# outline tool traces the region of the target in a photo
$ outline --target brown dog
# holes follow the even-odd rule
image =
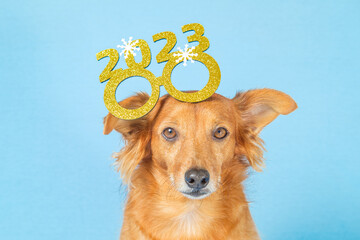
[[[121,240],[172,240],[259,239],[244,193],[242,183],[246,177],[247,169],[250,166],[259,171],[263,165],[262,150],[262,141],[258,135],[262,128],[271,122],[280,114],[288,114],[297,108],[295,101],[289,96],[282,92],[270,89],[259,89],[237,94],[232,100],[216,94],[201,103],[186,103],[178,101],[168,95],[161,97],[155,108],[146,116],[136,120],[121,120],[108,113],[104,120],[104,134],[108,134],[114,129],[122,134],[126,142],[125,147],[115,156],[117,165],[125,183],[129,184],[129,191],[121,234]],[[119,104],[127,108],[139,108],[149,99],[148,95],[141,93],[124,100]]]

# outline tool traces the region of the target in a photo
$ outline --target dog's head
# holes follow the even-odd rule
[[[258,135],[260,131],[280,114],[287,114],[295,110],[297,106],[293,99],[285,93],[270,89],[257,89],[237,94],[232,100],[217,94],[202,102],[196,103],[187,103],[181,102],[167,95],[162,97],[154,109],[146,116],[136,120],[121,120],[108,113],[104,120],[104,134],[108,134],[114,129],[122,134],[126,142],[125,147],[116,155],[119,168],[125,181],[130,180],[134,170],[141,161],[152,161],[153,165],[160,170],[173,187],[179,192],[190,199],[200,199],[206,197],[217,190],[220,186],[224,186],[234,171],[244,171],[247,166],[251,166],[256,170],[260,170],[263,164],[262,151],[262,142]],[[137,108],[143,105],[148,99],[148,95],[141,93],[124,100],[119,104],[127,108]]]

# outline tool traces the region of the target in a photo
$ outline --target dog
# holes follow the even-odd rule
[[[246,179],[249,166],[258,171],[263,168],[263,142],[259,136],[260,131],[280,114],[289,114],[297,108],[296,102],[288,95],[280,91],[269,89],[255,89],[244,92],[239,92],[232,100],[216,93],[204,101],[196,103],[181,102],[168,95],[162,96],[152,111],[142,118],[134,120],[122,120],[115,117],[110,113],[104,118],[104,134],[108,134],[114,129],[122,134],[126,144],[119,153],[115,153],[116,165],[121,174],[124,183],[128,185],[128,194],[120,240],[207,240],[260,239],[249,210],[242,183]],[[146,103],[150,96],[144,93],[139,93],[120,102],[121,106],[130,109],[135,109]]]

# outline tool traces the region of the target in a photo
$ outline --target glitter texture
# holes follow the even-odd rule
[[[220,69],[216,61],[209,55],[203,52],[209,48],[209,41],[204,35],[204,29],[202,25],[197,23],[193,23],[182,27],[183,32],[194,31],[194,35],[188,36],[188,42],[200,42],[197,46],[192,48],[192,60],[203,63],[207,68],[209,72],[209,78],[208,82],[204,88],[196,92],[191,93],[187,93],[180,91],[174,87],[171,81],[171,75],[173,70],[176,66],[184,61],[184,59],[179,60],[180,51],[170,53],[176,44],[176,37],[174,33],[170,32],[164,32],[153,35],[154,42],[163,39],[167,40],[166,44],[156,57],[158,63],[167,61],[163,70],[162,76],[157,77],[151,72],[145,69],[150,65],[151,59],[151,51],[146,41],[141,39],[131,42],[132,46],[141,48],[142,60],[140,63],[135,62],[134,55],[130,52],[125,59],[128,69],[119,69],[112,71],[118,61],[119,53],[114,49],[108,49],[98,53],[96,58],[99,60],[107,56],[111,59],[104,70],[100,75],[100,83],[110,79],[105,88],[104,95],[104,99],[105,105],[109,111],[111,113],[118,118],[128,120],[140,118],[150,112],[155,106],[159,98],[160,92],[160,86],[163,85],[168,93],[176,99],[185,102],[199,102],[205,100],[215,93],[220,83],[221,76]],[[136,109],[127,109],[120,106],[116,100],[115,93],[118,86],[125,80],[135,76],[143,77],[148,80],[151,85],[152,91],[149,100],[142,106]]]
[[[121,71],[117,71],[117,74],[113,76],[107,84],[105,88],[104,95],[104,99],[105,105],[109,111],[116,117],[122,119],[128,120],[140,118],[150,112],[156,104],[159,98],[160,90],[159,85],[154,74],[148,70],[141,68],[131,68]],[[148,80],[151,84],[152,91],[149,100],[142,106],[136,109],[127,109],[120,106],[117,101],[115,97],[115,93],[118,86],[122,82],[126,79],[135,76],[143,77]]]
[[[113,69],[116,65],[119,59],[119,54],[117,50],[115,49],[106,49],[96,54],[97,59],[98,61],[102,59],[103,58],[108,56],[110,59],[107,65],[101,74],[100,73],[99,79],[101,83],[110,79],[113,73],[112,72]]]

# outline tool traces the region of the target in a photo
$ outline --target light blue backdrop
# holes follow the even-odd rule
[[[254,173],[246,183],[252,214],[263,239],[272,240],[313,239],[336,240],[360,239],[359,147],[360,9],[360,1],[309,1],[176,1],[49,1],[1,1],[0,6],[0,104],[1,108],[0,141],[0,240],[36,240],[84,239],[89,240],[117,239],[121,228],[124,194],[121,190],[119,177],[112,167],[111,154],[122,147],[119,134],[102,135],[102,117],[107,114],[103,101],[104,84],[100,84],[98,77],[108,60],[96,61],[95,53],[108,48],[115,48],[122,38],[144,38],[149,44],[154,58],[149,69],[159,76],[164,64],[157,64],[154,57],[164,45],[164,42],[152,43],[152,34],[164,31],[173,31],[177,35],[179,46],[183,47],[189,34],[182,34],[181,25],[198,22],[204,25],[211,47],[207,52],[218,61],[223,79],[217,92],[231,98],[239,90],[268,87],[284,91],[297,101],[299,108],[288,116],[281,116],[263,131],[262,136],[266,143],[267,168],[261,173]],[[174,85],[181,89],[198,89],[206,84],[208,73],[205,67],[197,63],[184,68],[176,67],[173,76]],[[134,78],[125,82],[116,94],[119,100],[136,91],[151,91],[145,79]],[[122,59],[118,66],[125,67]]]

